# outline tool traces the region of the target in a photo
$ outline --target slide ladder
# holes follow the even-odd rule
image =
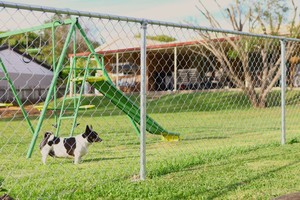
[[[60,112],[59,116],[57,118],[56,126],[56,131],[55,135],[58,136],[62,122],[63,119],[72,120],[72,127],[70,131],[70,135],[73,135],[75,129],[79,124],[77,123],[78,111],[84,109],[88,109],[93,108],[96,106],[94,105],[81,105],[82,98],[87,77],[90,76],[90,71],[93,70],[99,70],[102,68],[89,68],[90,62],[93,55],[94,54],[90,54],[87,59],[85,68],[80,68],[76,67],[76,61],[77,57],[75,56],[73,57],[73,61],[70,68],[63,68],[69,70],[67,83],[66,88],[64,95],[62,99],[61,107],[59,108]],[[78,81],[73,81],[76,79],[78,72],[76,71],[84,71],[84,75],[81,79],[81,86],[80,84],[79,89],[77,92],[78,85]],[[71,100],[72,105],[70,109],[70,101],[68,105],[66,104],[67,100]],[[72,111],[71,115],[70,113],[66,111]],[[71,83],[73,83],[72,87]],[[72,92],[69,91],[72,90]],[[97,56],[99,55],[94,55]]]

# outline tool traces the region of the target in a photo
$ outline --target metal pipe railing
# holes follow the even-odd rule
[[[277,39],[281,40],[284,39],[287,41],[291,41],[300,42],[300,39],[294,38],[288,38],[280,36],[276,36],[243,32],[230,30],[207,27],[191,25],[187,24],[167,22],[163,21],[153,20],[142,18],[127,17],[100,13],[95,12],[81,11],[70,9],[60,9],[52,7],[41,6],[17,3],[13,3],[2,1],[0,1],[0,7],[12,8],[28,10],[35,11],[47,12],[61,14],[73,15],[85,17],[91,17],[105,19],[123,21],[141,23],[141,24],[145,23],[153,25],[165,26],[190,29],[205,31],[211,31],[215,32],[231,34],[247,36],[258,37],[272,39]]]

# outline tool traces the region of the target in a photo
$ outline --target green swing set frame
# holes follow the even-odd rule
[[[5,32],[0,34],[0,38],[3,38],[32,31],[36,31],[51,28],[52,30],[52,50],[53,61],[52,66],[53,72],[53,78],[51,83],[44,103],[40,111],[40,115],[36,127],[34,128],[22,103],[18,96],[17,92],[1,59],[0,60],[0,66],[5,75],[1,80],[7,80],[10,87],[29,127],[32,134],[32,139],[27,152],[27,158],[31,157],[47,111],[48,109],[59,111],[59,115],[55,114],[55,118],[56,130],[55,135],[58,136],[61,125],[63,119],[73,119],[73,121],[70,135],[72,135],[77,125],[78,110],[94,107],[91,105],[81,106],[80,104],[84,88],[84,83],[88,82],[112,102],[128,116],[137,134],[139,135],[140,111],[139,107],[136,105],[115,86],[111,80],[104,66],[104,59],[102,55],[97,54],[83,29],[78,21],[78,18],[72,18],[61,21],[56,21],[25,29]],[[69,70],[69,74],[63,100],[59,108],[57,105],[56,86],[60,71],[63,69],[63,62],[66,56],[68,47],[73,37],[74,39],[73,46],[74,44],[72,61]],[[80,69],[85,71],[82,77],[77,77],[77,71],[79,68],[76,67],[76,30],[80,30],[79,31],[90,52],[88,56],[84,56],[87,59],[85,67]],[[146,129],[150,134],[162,135],[164,140],[169,141],[179,141],[179,134],[167,131],[151,118],[147,114],[146,119]],[[69,25],[70,27],[62,50],[56,66],[55,47],[55,27]],[[65,116],[66,105],[65,104],[68,98],[73,99],[73,115]],[[102,70],[102,76],[98,77],[90,76],[90,70]],[[70,86],[71,82],[74,82],[73,87],[74,92],[72,97],[68,97],[68,89]],[[92,68],[88,67],[92,59],[96,61],[97,67]],[[78,92],[76,90],[78,81],[82,83]],[[50,109],[49,104],[53,98],[53,105]]]

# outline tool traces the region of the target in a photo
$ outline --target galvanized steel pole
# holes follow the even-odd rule
[[[286,66],[285,49],[285,42],[284,40],[280,40],[281,48],[281,143],[282,145],[286,143],[286,136],[285,119],[285,100],[286,82]]]
[[[141,50],[140,48],[141,54],[140,60],[141,70],[141,77],[140,98],[140,147],[140,180],[145,180],[146,176],[146,135],[145,137],[146,131],[146,42],[147,26],[147,22],[142,22],[141,25]]]
[[[177,91],[178,87],[177,89],[177,47],[174,47],[174,78],[173,76],[174,80],[173,79],[174,83],[174,87],[173,85],[174,91]]]

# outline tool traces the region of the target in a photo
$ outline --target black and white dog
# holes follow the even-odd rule
[[[44,138],[40,144],[40,148],[42,156],[42,161],[45,165],[46,163],[46,159],[48,155],[52,156],[53,157],[74,157],[74,163],[77,164],[80,162],[82,155],[83,157],[86,153],[87,155],[88,148],[92,143],[97,142],[101,142],[102,140],[95,131],[92,130],[92,126],[90,127],[87,125],[84,133],[80,135],[74,136],[76,137],[60,138],[55,136],[50,132],[46,132],[44,136]]]

